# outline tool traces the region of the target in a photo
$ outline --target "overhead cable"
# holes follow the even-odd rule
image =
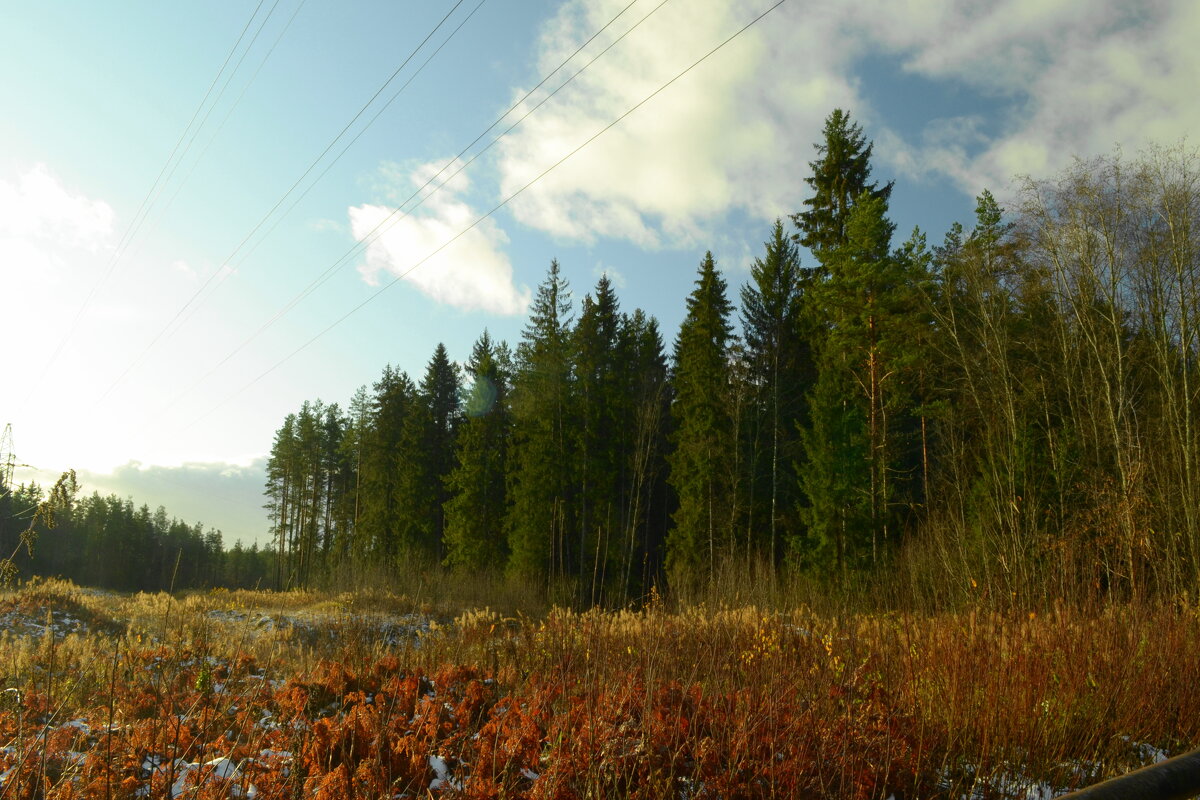
[[[202,383],[325,283],[356,255],[410,214],[526,119],[662,7],[670,0],[662,0],[649,12],[609,44],[484,147],[464,162],[432,191],[406,210],[404,206],[418,196],[475,145],[514,111],[522,106],[531,96],[623,15],[638,0],[632,0],[531,89],[514,103],[455,156],[397,206],[395,210],[381,221],[313,280],[286,304],[191,385],[179,393],[163,408],[164,412]]]
[[[490,217],[543,178],[596,140],[734,40],[760,21],[786,1],[779,0],[741,28],[595,133],[527,183],[506,197],[490,210],[480,216],[430,253],[414,263],[341,316],[246,384],[220,401],[194,420],[191,425],[198,423],[269,375],[366,306],[413,271],[425,263]]]
[[[188,123],[183,130],[139,207],[127,226],[111,256],[104,272],[91,288],[50,357],[44,362],[39,377],[31,383],[28,391],[22,402],[22,407],[26,406],[75,333],[81,319],[100,289],[111,276],[119,262],[147,218],[179,160],[185,156],[191,141],[186,138],[196,123],[219,81],[242,42],[265,1],[260,0],[206,91]],[[185,139],[189,143],[184,146]]]
[[[384,91],[428,41],[438,31],[465,0],[458,0],[450,10],[412,51],[349,121],[247,234],[183,305],[176,312],[126,368],[100,396],[101,400],[107,397],[162,339],[167,332],[198,299],[223,271],[222,267],[234,259],[241,250],[284,203],[288,198]]]

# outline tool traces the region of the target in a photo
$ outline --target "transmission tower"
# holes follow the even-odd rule
[[[0,494],[9,493],[11,489],[15,464],[15,457],[13,445],[12,426],[10,422],[5,425],[3,433],[0,437]]]

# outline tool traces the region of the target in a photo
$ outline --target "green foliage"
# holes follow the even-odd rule
[[[826,119],[823,140],[815,145],[819,157],[809,165],[814,173],[804,181],[813,189],[814,195],[803,202],[809,209],[793,215],[792,220],[800,230],[798,241],[812,252],[823,265],[830,253],[842,246],[848,237],[847,227],[853,207],[865,193],[867,197],[887,203],[893,186],[892,181],[882,187],[870,181],[873,144],[866,141],[860,125],[851,122],[849,113],[836,108]]]
[[[694,289],[687,301],[687,312],[675,343],[672,378],[676,394],[671,409],[674,425],[669,482],[678,497],[678,507],[673,516],[674,524],[667,542],[667,564],[670,571],[683,572],[709,571],[718,555],[728,551],[732,509],[730,466],[734,455],[733,426],[729,413],[728,392],[730,383],[728,354],[733,332],[729,320],[732,308],[726,296],[726,286],[709,251],[701,263]]]
[[[71,513],[79,488],[75,471],[71,469],[60,476],[47,496],[43,497],[41,491],[32,485],[16,487],[15,493],[7,484],[0,484],[0,490],[4,490],[4,497],[8,500],[4,522],[10,525],[17,521],[11,517],[14,505],[22,511],[18,516],[28,518],[28,523],[16,536],[16,542],[10,554],[5,558],[0,559],[0,584],[8,587],[20,572],[15,560],[22,548],[31,559],[34,555],[34,545],[40,533],[57,527],[60,515]]]
[[[513,425],[510,480],[511,507],[507,524],[510,557],[507,568],[512,577],[536,582],[568,574],[583,556],[575,542],[576,525],[571,477],[575,467],[574,400],[571,371],[571,331],[570,292],[555,260],[532,303],[530,321],[518,346],[512,395]]]
[[[504,565],[507,554],[504,526],[509,504],[506,485],[512,420],[509,405],[509,377],[511,368],[506,347],[496,345],[485,330],[475,344],[466,369],[472,381],[463,403],[465,416],[459,424],[455,447],[456,465],[446,477],[445,532],[446,564],[464,572],[498,569]]]
[[[419,390],[420,399],[425,408],[425,428],[416,454],[421,460],[423,467],[417,498],[429,520],[431,538],[440,557],[444,557],[445,524],[444,505],[451,497],[445,481],[455,466],[454,444],[456,432],[462,418],[460,373],[458,367],[450,361],[445,346],[439,342],[428,365]]]
[[[622,322],[615,293],[607,276],[601,276],[593,296],[585,296],[579,321],[573,332],[573,379],[575,414],[574,450],[576,454],[575,492],[578,564],[572,567],[580,577],[581,599],[590,605],[599,601],[621,559],[622,504],[620,495],[627,459],[627,431],[619,427],[619,422],[627,416],[626,405],[631,399],[622,383],[619,343]]]
[[[221,585],[255,585],[270,577],[271,555],[255,546],[247,550],[238,543],[227,553],[220,532],[171,518],[161,506],[153,513],[146,504],[136,508],[132,500],[96,494],[77,498],[79,487],[73,471],[64,473],[47,494],[35,486],[18,486],[12,495],[27,513],[6,519],[5,523],[24,522],[24,530],[2,569],[9,580],[18,576],[61,575],[84,584],[126,592],[197,588]]]
[[[618,334],[617,351],[618,377],[622,402],[616,422],[616,434],[621,437],[618,468],[621,479],[619,491],[623,530],[619,547],[620,571],[610,599],[623,602],[646,595],[660,574],[668,515],[668,490],[666,479],[667,430],[670,422],[669,411],[672,396],[664,345],[656,320],[637,308],[632,314],[623,316]]]
[[[750,531],[746,558],[765,552],[772,564],[781,553],[784,536],[797,528],[796,511],[799,498],[796,466],[803,457],[799,434],[807,419],[806,396],[816,377],[811,341],[803,324],[804,289],[798,252],[777,219],[763,257],[756,259],[751,268],[751,281],[741,288],[741,320],[745,346],[746,376],[751,398],[750,420],[744,427],[741,446],[746,450],[747,474],[746,527]]]
[[[828,272],[814,282],[809,297],[813,314],[819,315],[822,334],[818,352],[819,377],[811,401],[812,425],[804,439],[808,468],[803,479],[807,522],[825,562],[831,557],[838,576],[864,562],[877,567],[894,541],[901,522],[896,513],[919,499],[919,415],[923,338],[929,322],[920,291],[927,282],[926,263],[919,231],[898,253],[890,251],[894,226],[887,217],[886,193],[863,189],[853,201],[842,228],[843,240],[835,246],[827,245],[822,258]]]

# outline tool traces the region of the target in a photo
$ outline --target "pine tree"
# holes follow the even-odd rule
[[[267,464],[267,481],[264,493],[268,499],[266,507],[270,515],[275,557],[275,585],[282,588],[285,584],[285,577],[288,573],[288,546],[293,526],[294,507],[298,502],[295,489],[297,465],[296,414],[288,414],[275,434]]]
[[[353,494],[356,480],[355,465],[344,442],[352,429],[351,421],[341,410],[337,403],[326,408],[321,439],[323,466],[326,481],[323,533],[321,540],[321,561],[327,571],[342,560],[345,546],[353,533]]]
[[[494,344],[486,330],[474,345],[466,370],[472,381],[463,404],[464,415],[459,427],[455,447],[456,465],[446,478],[448,499],[445,505],[445,563],[457,569],[472,571],[502,568],[507,558],[507,545],[504,534],[504,524],[508,512],[507,475],[511,416],[508,404],[510,364],[507,347]]]
[[[919,345],[929,321],[921,302],[921,287],[927,279],[914,242],[896,254],[889,249],[893,225],[886,217],[886,202],[865,192],[857,200],[846,224],[846,241],[826,258],[830,275],[814,287],[813,304],[826,315],[826,332],[820,359],[818,385],[813,397],[813,429],[805,447],[810,463],[805,486],[810,503],[809,522],[824,540],[836,539],[834,553],[840,571],[868,560],[877,565],[886,544],[894,538],[894,512],[902,503],[901,483],[909,492],[916,473],[917,374],[921,363]],[[821,474],[822,469],[836,471],[838,475]],[[854,483],[845,483],[846,475],[854,475]]]
[[[371,399],[366,386],[360,386],[351,398],[345,429],[339,449],[339,456],[346,472],[345,480],[346,492],[342,500],[341,514],[349,521],[343,537],[335,544],[334,564],[362,565],[366,563],[370,545],[366,538],[367,528],[360,524],[363,507],[363,470],[371,425]]]
[[[667,569],[679,577],[702,570],[711,574],[718,557],[727,553],[732,507],[730,468],[733,455],[732,425],[727,402],[729,383],[728,350],[733,333],[729,320],[732,308],[726,296],[726,284],[716,268],[711,252],[705,254],[694,289],[687,301],[687,312],[675,343],[673,374],[675,397],[670,411],[675,424],[669,481],[679,498],[667,544]]]
[[[513,440],[508,537],[510,549],[509,572],[526,580],[540,580],[550,576],[563,576],[576,571],[581,557],[576,543],[571,491],[573,484],[574,459],[572,410],[570,291],[554,260],[532,303],[530,320],[517,351],[517,366],[513,384]]]
[[[809,208],[791,217],[800,231],[794,238],[812,252],[820,265],[802,277],[803,308],[800,321],[817,369],[809,399],[808,420],[801,434],[805,464],[801,472],[802,520],[808,529],[806,543],[792,555],[799,563],[835,565],[839,576],[866,557],[877,558],[882,540],[888,539],[889,509],[894,502],[895,474],[901,467],[893,452],[898,440],[891,415],[900,393],[887,391],[902,381],[891,372],[883,357],[893,334],[909,326],[892,318],[895,305],[909,302],[912,314],[921,308],[912,276],[900,275],[908,261],[892,256],[889,246],[894,227],[886,216],[893,183],[880,186],[870,179],[873,146],[847,112],[836,108],[827,119],[808,182],[814,194],[803,202]]]

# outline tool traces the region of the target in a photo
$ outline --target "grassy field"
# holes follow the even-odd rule
[[[782,612],[746,607],[669,607],[658,601],[639,612],[551,612],[525,617],[478,610],[456,616],[386,593],[343,594],[227,592],[117,596],[57,582],[33,582],[0,597],[0,746],[0,798],[361,798],[434,796],[484,798],[1046,797],[1200,743],[1200,612],[1190,607],[1109,608],[1091,613],[819,614],[803,608]]]

